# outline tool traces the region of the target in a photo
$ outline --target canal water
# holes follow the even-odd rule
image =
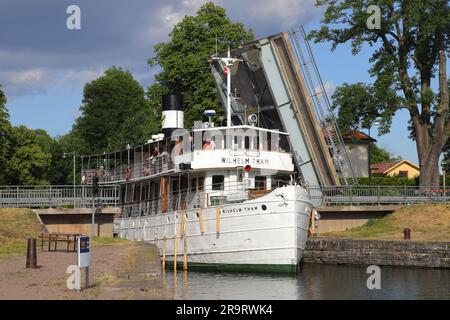
[[[202,300],[206,299],[219,300],[278,300],[341,299],[445,299],[450,300],[450,270],[381,267],[381,289],[375,289],[369,290],[366,283],[369,276],[366,267],[358,266],[346,266],[311,264],[303,264],[300,271],[297,275],[254,274],[242,273],[230,273],[179,271],[175,274],[168,270],[163,277],[171,295],[176,299],[189,300]]]

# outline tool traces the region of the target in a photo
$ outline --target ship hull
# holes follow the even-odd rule
[[[295,272],[302,257],[306,241],[312,205],[308,198],[305,190],[298,186],[287,186],[278,188],[266,195],[253,200],[237,203],[199,209],[187,209],[184,220],[181,212],[163,213],[147,216],[114,219],[114,232],[121,238],[155,243],[158,247],[161,257],[167,266],[173,265],[176,259],[177,266],[182,268],[186,257],[188,270],[197,269],[227,271],[274,272]]]

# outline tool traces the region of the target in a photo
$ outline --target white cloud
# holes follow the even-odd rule
[[[38,82],[39,82],[44,78],[45,72],[41,69],[34,69],[30,70],[27,70],[19,72],[7,72],[6,75],[6,82],[12,85],[25,85],[32,84]]]
[[[150,25],[141,33],[139,37],[142,37],[148,41],[149,39],[155,41],[155,43],[162,41],[167,40],[168,36],[174,25],[183,20],[184,16],[189,15],[194,15],[198,10],[202,4],[208,2],[208,0],[185,0],[177,5],[166,5],[162,6],[155,11],[153,10],[147,14]]]
[[[334,82],[332,80],[328,80],[324,85],[325,90],[329,96],[334,90],[335,88]]]
[[[0,72],[0,82],[3,86],[9,97],[32,94],[40,94],[45,93],[47,88],[54,86],[59,86],[66,89],[73,90],[77,90],[80,86],[97,78],[103,74],[105,68],[88,69],[74,70],[76,69],[62,70],[41,69],[31,69],[20,71],[14,71]]]
[[[85,83],[90,82],[101,76],[104,72],[105,68],[96,68],[98,69],[94,69],[72,70],[68,70],[67,72],[59,82],[60,84],[65,85],[71,84],[75,82],[80,83]]]
[[[45,88],[48,80],[48,73],[43,69],[35,68],[37,69],[29,69],[21,71],[12,71],[0,72],[0,83],[3,87],[8,97],[25,94],[26,93],[30,94],[34,94],[46,92]]]
[[[335,88],[334,82],[331,80],[327,80],[323,85],[327,95],[328,95],[329,98],[332,94]],[[321,89],[319,85],[315,88],[315,89],[317,93],[321,92]]]
[[[312,18],[321,11],[314,6],[315,0],[261,0],[253,5],[245,6],[249,8],[253,7],[253,10],[248,10],[250,17],[259,21],[279,21],[282,29],[291,28],[299,25]]]
[[[152,54],[152,48],[156,43],[168,40],[168,35],[174,25],[182,20],[185,15],[194,15],[207,0],[185,0],[179,1],[171,0],[154,2],[150,5],[137,6],[140,11],[136,12],[131,21],[125,23],[126,36],[117,38],[122,42],[115,43],[115,50],[103,49],[109,44],[108,39],[114,39],[118,30],[104,30],[99,26],[100,35],[105,35],[104,40],[85,38],[74,40],[74,47],[63,41],[64,46],[61,48],[61,39],[58,33],[48,38],[52,46],[42,48],[36,45],[33,38],[28,39],[29,45],[18,50],[14,47],[0,49],[0,83],[8,92],[8,96],[38,93],[44,92],[53,86],[61,86],[65,88],[75,88],[100,76],[106,67],[113,65],[121,66],[135,74],[141,73],[145,83],[149,82],[154,78],[145,62]],[[262,37],[276,32],[285,31],[289,28],[307,22],[315,17],[321,11],[313,6],[314,0],[261,0],[257,2],[246,0],[211,0],[216,4],[225,8],[231,20],[243,22],[245,26],[250,27],[257,33],[257,37]],[[111,12],[120,18],[123,11],[118,12]],[[103,44],[94,49],[96,44]],[[18,38],[25,35],[19,34]]]

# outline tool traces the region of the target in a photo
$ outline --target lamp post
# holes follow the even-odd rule
[[[72,155],[73,157],[73,194],[74,208],[75,206],[76,190],[76,156],[75,151],[69,153],[65,153],[64,152],[63,157],[65,160],[68,155]]]
[[[369,138],[368,157],[368,169],[369,185],[371,185],[371,143],[372,143],[371,139],[372,139],[370,134],[372,125],[378,125],[382,124],[377,120],[373,120],[375,121],[369,123],[368,134]]]

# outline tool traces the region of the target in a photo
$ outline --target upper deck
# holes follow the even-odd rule
[[[213,127],[190,130],[182,129],[176,129],[170,137],[154,139],[145,144],[120,151],[82,157],[82,176],[87,176],[87,183],[91,184],[93,176],[97,173],[100,183],[117,183],[142,179],[185,170],[200,171],[243,167],[250,165],[253,170],[264,170],[269,174],[273,172],[291,173],[294,169],[292,156],[287,138],[288,134],[283,132],[245,125],[229,127]]]

